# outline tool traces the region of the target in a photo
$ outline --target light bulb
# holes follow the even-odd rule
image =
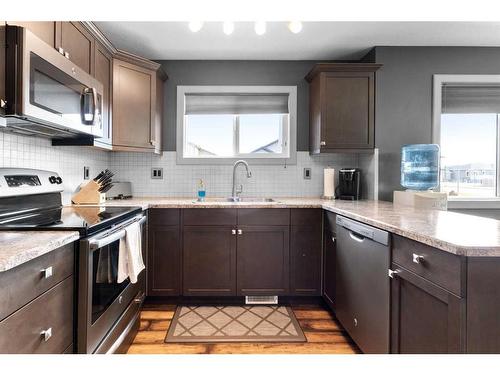
[[[231,22],[227,21],[223,23],[223,32],[227,35],[231,35],[233,32],[235,27],[233,22]]]
[[[189,29],[193,32],[196,32],[200,31],[203,26],[203,22],[199,21],[190,21],[188,25]]]
[[[255,24],[254,28],[255,32],[257,35],[261,35],[265,34],[266,30],[266,23],[262,21],[256,21]]]
[[[302,22],[298,21],[290,21],[288,25],[289,30],[293,33],[296,34],[300,32],[301,32],[302,28]]]

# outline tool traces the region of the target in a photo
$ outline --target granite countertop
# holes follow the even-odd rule
[[[47,253],[67,244],[75,241],[79,239],[79,233],[76,231],[0,231],[0,272],[6,271]]]
[[[277,202],[242,202],[236,203],[210,199],[200,203],[191,198],[178,198],[147,197],[130,199],[119,201],[109,201],[104,205],[113,206],[140,206],[144,209],[151,208],[321,208],[423,243],[453,254],[465,256],[500,256],[500,221],[492,219],[451,212],[396,206],[389,202],[381,201],[354,201],[325,200],[317,198],[275,198]]]

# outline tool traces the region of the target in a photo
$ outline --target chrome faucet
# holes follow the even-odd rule
[[[231,199],[236,202],[240,200],[239,194],[241,194],[243,189],[242,185],[239,186],[239,189],[236,189],[236,170],[238,166],[238,165],[242,164],[245,166],[246,170],[247,178],[250,178],[252,175],[247,162],[243,160],[237,160],[233,166],[232,188],[232,192]]]

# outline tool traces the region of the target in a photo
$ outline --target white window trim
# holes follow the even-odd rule
[[[176,146],[177,164],[210,165],[210,164],[229,165],[240,159],[244,159],[250,164],[254,164],[280,165],[284,164],[291,165],[296,164],[297,156],[297,86],[187,86],[179,85],[177,88],[177,108],[176,119],[177,123],[176,134]],[[233,158],[210,157],[198,158],[190,158],[184,157],[185,119],[185,95],[192,93],[287,93],[289,96],[289,125],[287,134],[284,134],[289,152],[289,157],[284,157],[280,155],[256,154],[243,154]]]
[[[478,75],[462,74],[434,74],[433,79],[432,121],[432,143],[440,145],[441,123],[442,101],[442,87],[444,83],[483,84],[491,83],[500,85],[500,75],[490,75],[482,74]],[[500,131],[497,124],[497,148],[496,197],[484,198],[480,198],[448,197],[449,204],[448,205],[449,208],[477,208],[481,209],[486,208],[500,208]]]

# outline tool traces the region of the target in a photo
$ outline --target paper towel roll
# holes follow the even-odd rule
[[[334,198],[335,196],[335,169],[331,168],[325,168],[324,171],[324,190],[323,197],[326,198]]]

